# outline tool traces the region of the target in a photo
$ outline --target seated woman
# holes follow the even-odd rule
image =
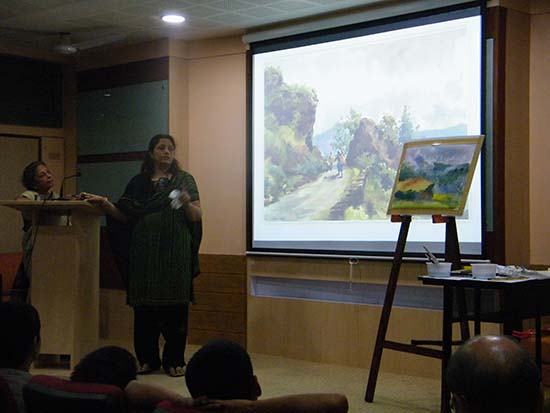
[[[121,347],[113,346],[106,346],[92,352],[85,356],[74,369],[70,377],[72,381],[79,382],[108,384],[117,386],[125,391],[129,405],[135,410],[153,410],[157,403],[163,400],[169,400],[179,405],[188,407],[192,406],[193,401],[163,387],[150,384],[141,383],[137,381],[137,360],[131,353]]]
[[[51,199],[55,199],[60,196],[53,191],[54,183],[53,175],[47,166],[43,161],[36,161],[27,165],[23,170],[21,181],[26,190],[15,199],[19,200],[42,201]],[[31,275],[31,264],[33,245],[32,216],[30,212],[22,212],[23,224],[23,233],[22,242],[23,258],[18,270],[10,293],[12,300],[26,302]],[[51,223],[49,218],[41,215],[40,219]]]

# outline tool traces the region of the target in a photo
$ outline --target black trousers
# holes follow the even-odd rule
[[[188,305],[182,305],[178,306],[138,306],[134,307],[134,347],[139,364],[147,363],[152,367],[156,369],[162,365],[163,368],[182,366],[186,364],[184,359],[187,335],[188,321]],[[162,354],[162,362],[159,356],[159,342],[160,334],[164,337],[165,343]]]

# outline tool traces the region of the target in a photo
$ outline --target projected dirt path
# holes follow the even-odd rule
[[[345,190],[350,178],[350,171],[345,168],[343,178],[338,178],[334,169],[323,174],[315,181],[304,185],[296,191],[283,197],[277,202],[266,207],[264,212],[266,221],[304,221],[311,220],[328,219],[328,214],[330,210],[338,201]]]

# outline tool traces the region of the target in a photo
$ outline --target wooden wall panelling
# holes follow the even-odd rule
[[[24,191],[24,187],[21,183],[21,175],[25,166],[30,163],[39,159],[40,149],[40,138],[34,137],[4,136],[0,135],[0,151],[1,157],[0,168],[0,199],[5,200],[14,199]],[[0,253],[12,253],[21,251],[22,223],[21,214],[12,208],[0,207],[0,228],[4,236],[0,237]]]
[[[505,176],[504,172],[505,168],[505,75],[506,49],[506,9],[501,7],[489,7],[487,12],[486,37],[494,39],[493,74],[493,95],[485,98],[493,100],[493,197],[494,204],[486,206],[493,209],[493,231],[486,233],[487,239],[488,258],[493,262],[504,263],[505,259]]]
[[[48,166],[53,175],[55,184],[54,190],[59,192],[65,173],[65,167],[64,142],[63,138],[43,137],[41,140],[41,158]],[[65,189],[65,193],[67,193],[66,188]]]
[[[78,92],[105,89],[168,79],[168,57],[161,57],[163,58],[152,59],[135,62],[96,69],[85,70],[78,73]]]
[[[505,232],[501,234],[506,239],[505,263],[525,266],[530,263],[530,213],[529,148],[530,144],[529,133],[529,77],[530,55],[530,15],[509,8],[506,15],[506,32],[505,107],[505,113],[504,117],[505,127],[505,162],[506,166],[503,172],[505,177],[505,203],[506,207],[505,222]],[[522,175],[522,179],[517,178]]]
[[[223,338],[235,341],[246,347],[246,261],[244,256],[217,255],[204,254],[200,255],[201,274],[194,282],[196,303],[190,307],[188,342],[194,344],[203,344],[215,338]]]
[[[196,291],[211,292],[236,293],[244,294],[246,290],[241,274],[236,274],[209,272],[204,272],[204,269],[203,272],[199,277],[195,279],[194,283]]]

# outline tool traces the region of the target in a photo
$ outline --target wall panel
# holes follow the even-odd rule
[[[246,346],[246,311],[247,305],[245,277],[246,268],[245,256],[212,255],[202,254],[200,259],[202,273],[194,280],[195,298],[196,303],[190,307],[189,328],[189,343],[198,344],[203,344],[214,338],[223,338],[233,340]]]
[[[5,200],[9,200],[14,199],[25,190],[21,182],[21,177],[23,169],[29,163],[39,159],[40,147],[40,143],[39,138],[28,138],[9,136],[0,136],[0,199]],[[13,209],[5,207],[0,207],[0,232],[5,235],[0,237],[0,253],[21,251],[22,226],[23,224],[20,212]]]
[[[128,86],[97,90],[79,93],[78,98],[77,120],[78,124],[78,136],[77,147],[79,156],[85,155],[142,151],[146,150],[150,138],[155,134],[168,132],[168,84],[165,80]]]
[[[531,15],[531,40],[529,96],[530,155],[530,169],[529,173],[530,191],[531,237],[531,263],[550,265],[550,238],[548,228],[550,224],[550,191],[548,191],[548,176],[550,176],[550,164],[547,157],[550,152],[550,141],[549,137],[550,125],[550,74],[550,4],[546,2],[545,14]],[[539,0],[539,4],[542,10],[543,2]]]

